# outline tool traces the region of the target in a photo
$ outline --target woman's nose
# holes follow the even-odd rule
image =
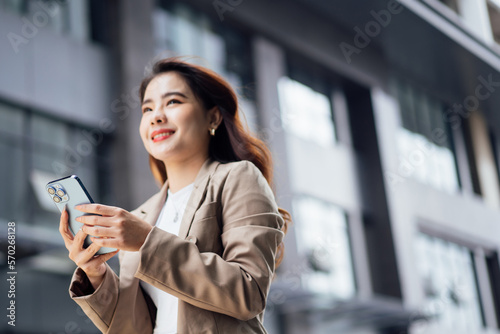
[[[166,117],[164,113],[160,110],[159,111],[158,109],[154,111],[153,119],[152,117],[151,122],[152,125],[156,123],[165,123],[166,121]]]

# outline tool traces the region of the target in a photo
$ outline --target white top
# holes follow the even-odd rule
[[[175,297],[143,281],[140,281],[141,286],[149,294],[157,308],[156,325],[155,323],[154,334],[177,334],[178,298]],[[178,235],[183,215],[189,198],[194,187],[193,183],[172,194],[168,188],[167,200],[161,211],[155,226],[172,234]]]

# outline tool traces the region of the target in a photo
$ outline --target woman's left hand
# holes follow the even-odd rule
[[[127,251],[138,251],[142,246],[147,236],[152,229],[151,225],[135,216],[126,210],[116,207],[108,206],[100,204],[85,204],[76,206],[74,208],[85,213],[98,214],[96,215],[88,215],[77,217],[76,220],[84,224],[82,230],[89,235],[93,236],[91,238],[92,242],[102,247],[109,247]]]

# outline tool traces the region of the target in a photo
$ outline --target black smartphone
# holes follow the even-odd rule
[[[70,231],[75,235],[83,225],[83,224],[75,220],[76,217],[84,215],[91,215],[74,209],[75,205],[94,203],[90,195],[77,175],[73,175],[65,177],[49,182],[46,186],[46,190],[48,194],[52,199],[52,200],[61,213],[65,209],[65,206],[69,216],[68,218]],[[106,254],[114,251],[117,249],[106,247],[101,247],[95,254]],[[84,242],[84,248],[88,247],[92,242],[89,235],[87,236]]]

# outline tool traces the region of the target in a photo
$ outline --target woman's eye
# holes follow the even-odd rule
[[[167,103],[167,106],[175,103],[180,103],[180,101],[175,99],[171,99],[173,100],[169,100]]]
[[[143,113],[145,113],[149,111],[152,111],[152,109],[148,107],[144,108],[143,109]]]

